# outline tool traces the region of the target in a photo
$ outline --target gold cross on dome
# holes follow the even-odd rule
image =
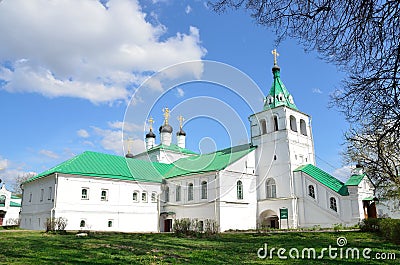
[[[149,126],[149,130],[152,131],[153,127],[154,120],[151,116],[148,120]]]
[[[164,107],[166,108],[162,108],[164,109],[162,110],[164,114],[163,117],[164,115],[164,124],[167,125],[168,125],[168,120],[170,116],[170,109],[169,111],[168,107]]]
[[[125,141],[127,142],[127,153],[131,153],[130,150],[131,152],[131,148],[132,146],[134,141],[132,137],[128,137]]]
[[[180,129],[182,129],[183,123],[185,119],[184,119],[182,115],[181,114],[178,118],[178,120],[180,124]]]
[[[279,54],[276,49],[275,49],[270,52],[273,54],[274,58],[274,65],[277,65],[277,58],[279,55]]]

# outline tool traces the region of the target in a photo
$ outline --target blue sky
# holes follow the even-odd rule
[[[299,110],[312,116],[313,133],[318,166],[327,171],[341,177],[348,167],[341,164],[343,133],[347,127],[342,115],[333,109],[328,108],[330,94],[339,87],[344,74],[319,59],[315,53],[307,53],[293,40],[288,39],[276,47],[274,41],[274,36],[270,30],[256,25],[247,12],[231,10],[223,14],[216,14],[207,7],[206,1],[176,1],[168,0],[118,1],[114,0],[97,2],[89,0],[73,1],[59,1],[37,0],[28,2],[20,0],[3,0],[0,4],[0,109],[1,116],[0,149],[0,177],[10,186],[17,175],[29,172],[40,172],[86,150],[118,154],[123,152],[121,131],[125,113],[130,98],[143,81],[154,73],[170,65],[186,61],[203,59],[221,62],[239,69],[256,83],[264,94],[268,93],[272,80],[271,68],[273,64],[271,50],[277,48],[279,53],[278,63],[281,68],[281,78],[294,98]],[[150,106],[156,129],[162,124],[162,106],[174,107],[181,102],[208,97],[235,107],[235,112],[248,130],[247,117],[252,111],[233,93],[221,86],[201,83],[193,83],[178,86],[167,92],[160,88],[158,92],[162,97],[156,102],[148,102],[146,97],[140,99]],[[185,123],[184,128],[187,133],[187,147],[195,151],[206,151],[229,146],[228,135],[221,124],[214,119],[197,118]],[[134,140],[132,145],[133,153],[143,149],[143,123],[125,124],[125,129]],[[212,110],[212,104],[203,104],[200,99],[193,107]],[[171,120],[174,130],[179,129],[175,113]],[[232,144],[236,144],[247,139],[234,139]],[[263,107],[261,98],[258,112]]]

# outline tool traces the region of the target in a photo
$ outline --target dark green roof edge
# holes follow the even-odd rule
[[[301,172],[305,173],[313,178],[322,184],[339,194],[343,196],[345,196],[349,195],[349,193],[346,185],[342,182],[321,169],[311,164],[307,164],[299,167],[294,170],[294,172]]]
[[[345,183],[346,186],[358,186],[362,180],[366,175],[365,172],[364,174],[358,175],[354,174],[350,176],[350,177]]]
[[[21,207],[21,204],[11,201],[10,202],[10,207]]]

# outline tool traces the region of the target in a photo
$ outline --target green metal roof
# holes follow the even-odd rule
[[[280,78],[280,68],[276,65],[272,68],[273,76],[274,78],[273,83],[268,95],[267,96],[264,106],[264,110],[271,109],[281,106],[286,106],[293,109],[298,110],[295,104],[292,96],[286,88]]]
[[[229,148],[207,154],[203,154],[190,157],[186,158],[182,158],[178,160],[173,163],[173,167],[166,173],[165,178],[170,178],[180,176],[196,174],[215,171],[222,170],[228,166],[246,155],[255,149],[256,147],[251,146],[248,144],[238,146]]]
[[[13,202],[14,201],[10,201],[10,207],[21,207],[21,204]]]
[[[156,162],[150,162],[134,159],[127,158],[119,156],[87,151],[52,168],[38,175],[31,178],[26,182],[30,182],[39,178],[55,173],[59,173],[106,178],[125,180],[156,182],[161,182],[162,177],[160,173],[165,173],[172,166]]]
[[[326,172],[313,165],[309,164],[301,166],[294,170],[294,172],[303,172],[310,176],[316,180],[334,191],[343,196],[345,196],[349,195],[347,187],[344,183],[340,181]]]
[[[179,147],[178,145],[174,144],[169,145],[164,145],[160,144],[138,155],[140,155],[144,153],[150,153],[159,150],[165,150],[172,151],[177,153],[190,154],[196,155],[198,154],[188,149]]]
[[[15,195],[11,195],[11,199],[21,199],[21,197]]]
[[[194,174],[224,169],[225,167],[234,162],[255,149],[248,144],[230,148],[208,154],[191,156],[187,158],[180,159],[171,164],[166,164],[162,163],[145,161],[132,158],[127,158],[120,156],[99,153],[95,152],[87,151],[48,170],[38,175],[31,178],[25,182],[30,182],[35,180],[55,173],[59,173],[86,176],[124,180],[151,182],[161,182],[163,177],[168,178],[184,175]]]
[[[362,174],[360,175],[353,175],[346,181],[345,185],[348,186],[358,186],[362,180],[366,175],[367,174]]]

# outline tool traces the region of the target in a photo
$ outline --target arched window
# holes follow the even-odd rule
[[[263,119],[260,121],[261,129],[261,134],[266,134],[267,132],[266,122],[265,119]]]
[[[188,201],[194,200],[193,199],[193,183],[189,183],[188,186]]]
[[[5,207],[6,197],[5,195],[1,195],[0,198],[0,207]]]
[[[276,198],[276,184],[274,179],[270,178],[271,179],[267,179],[266,184],[266,197],[269,198]]]
[[[301,134],[307,136],[307,132],[306,125],[305,121],[302,119],[300,119],[300,130]]]
[[[336,199],[333,197],[331,197],[330,200],[330,209],[335,210],[333,211],[337,212],[337,206]]]
[[[169,202],[169,188],[168,185],[165,189],[165,195],[164,193],[165,197],[165,199],[164,197],[165,201],[165,202]]]
[[[136,191],[134,191],[132,196],[133,202],[138,202],[138,192]]]
[[[80,223],[80,227],[83,228],[87,225],[86,224],[85,220],[81,220]]]
[[[177,202],[181,200],[181,187],[182,186],[178,185],[176,187],[176,200]]]
[[[207,183],[206,181],[202,181],[201,184],[201,199],[207,199]]]
[[[88,192],[88,188],[82,188],[81,193],[81,198],[82,200],[86,200],[89,199],[88,194],[89,196]]]
[[[295,132],[297,132],[297,127],[296,118],[294,116],[290,115],[290,129]]]
[[[274,115],[273,118],[273,131],[278,131],[279,130],[278,123],[278,117]]]
[[[242,200],[243,198],[243,185],[241,181],[239,181],[241,180],[237,181],[237,199]]]
[[[108,222],[108,226],[109,228],[113,226],[113,224],[112,220],[109,220]]]
[[[314,186],[313,185],[309,185],[308,188],[308,195],[311,197],[315,199],[315,193]]]

